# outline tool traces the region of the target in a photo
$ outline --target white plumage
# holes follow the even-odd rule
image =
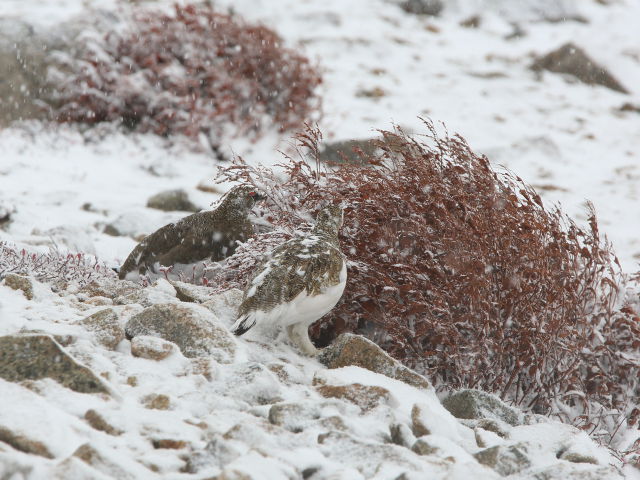
[[[238,317],[232,328],[235,334],[241,335],[256,325],[279,327],[286,327],[289,337],[306,353],[311,355],[316,354],[317,350],[308,337],[308,327],[329,312],[339,301],[345,288],[347,277],[346,262],[339,248],[338,231],[342,223],[342,206],[329,206],[319,213],[314,230],[308,235],[290,240],[273,251],[269,259],[256,269],[244,292],[243,301],[239,308]]]

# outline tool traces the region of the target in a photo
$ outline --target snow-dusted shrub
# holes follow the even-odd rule
[[[344,201],[347,207],[340,241],[348,260],[349,280],[342,300],[332,312],[311,328],[312,337],[322,346],[344,331],[362,333],[409,366],[429,375],[441,389],[480,388],[533,412],[554,413],[585,428],[615,430],[614,422],[632,414],[629,401],[638,393],[640,324],[629,308],[623,309],[619,294],[620,270],[609,246],[600,236],[595,216],[591,210],[588,229],[580,228],[557,208],[547,209],[536,192],[511,172],[494,172],[486,157],[474,153],[461,136],[439,136],[431,123],[425,122],[429,133],[421,139],[410,137],[400,130],[381,132],[377,154],[360,153],[362,164],[347,163],[331,168],[291,158],[284,164],[285,180],[279,183],[277,174],[263,167],[251,167],[239,159],[223,173],[223,177],[250,183],[271,194],[268,213],[280,233],[263,234],[237,250],[220,286],[241,286],[259,254],[282,239],[282,231],[292,231],[324,202]],[[298,138],[317,160],[319,132],[310,128]],[[614,409],[620,409],[617,417],[607,417]]]
[[[96,259],[80,253],[75,254],[63,253],[53,250],[46,253],[39,253],[29,252],[24,249],[19,249],[5,242],[0,242],[0,278],[10,273],[33,276],[40,281],[60,285],[70,283],[74,283],[81,287],[95,281],[116,278],[114,272]]]
[[[315,91],[321,80],[318,72],[303,55],[283,46],[281,38],[273,31],[263,26],[246,23],[239,18],[215,12],[210,5],[175,5],[172,15],[156,10],[135,10],[123,25],[102,34],[79,36],[80,46],[74,54],[59,54],[59,69],[52,77],[57,91],[52,114],[57,121],[86,123],[117,122],[141,132],[152,132],[164,136],[177,133],[193,138],[205,133],[212,145],[216,145],[216,137],[231,124],[241,133],[255,135],[273,123],[281,132],[299,126],[320,106]]]

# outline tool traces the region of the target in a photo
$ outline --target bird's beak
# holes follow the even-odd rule
[[[266,195],[263,195],[257,192],[254,193],[253,198],[256,203],[266,199],[267,198]]]

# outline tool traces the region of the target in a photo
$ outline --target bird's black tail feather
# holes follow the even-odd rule
[[[232,327],[232,331],[236,336],[240,336],[245,333],[255,325],[255,320],[251,321],[247,315],[238,318]]]

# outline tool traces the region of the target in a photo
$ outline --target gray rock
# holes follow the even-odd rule
[[[97,296],[93,296],[95,297],[88,298],[83,302],[87,305],[96,306],[112,306],[113,304],[113,300],[109,298],[105,297]],[[79,300],[82,301],[84,300]]]
[[[24,295],[28,300],[32,300],[34,296],[32,280],[30,278],[20,275],[9,273],[4,277],[3,284],[13,289],[22,291]]]
[[[493,432],[485,430],[481,428],[474,428],[474,434],[476,445],[480,448],[486,448],[500,444],[501,444],[500,436]]]
[[[77,448],[73,455],[74,457],[78,458],[88,465],[92,466],[97,470],[111,478],[116,478],[124,480],[133,479],[137,477],[118,464],[117,457],[112,459],[113,455],[107,455],[96,447],[88,443],[86,443]]]
[[[50,459],[55,458],[44,444],[36,440],[31,439],[23,434],[16,433],[7,428],[0,425],[0,442],[4,442],[19,451],[30,454],[38,455]],[[10,477],[2,477],[6,479]]]
[[[633,104],[629,102],[626,102],[618,108],[617,111],[622,112],[632,112],[640,114],[640,104]],[[0,221],[1,223],[1,218]]]
[[[163,394],[157,394],[153,393],[146,396],[142,399],[142,402],[145,407],[149,409],[162,410],[169,410],[171,407],[171,400],[167,395]]]
[[[157,280],[149,286],[143,287],[139,284],[137,289],[130,289],[126,288],[121,290],[122,295],[116,296],[112,302],[116,305],[138,305],[146,308],[154,305],[166,303],[179,303],[176,297],[176,290],[166,279],[162,278]],[[132,282],[126,281],[122,282],[132,284]]]
[[[159,361],[165,359],[176,350],[175,344],[154,336],[146,336],[142,335],[131,338],[131,352],[133,356]]]
[[[476,427],[483,429],[487,431],[492,432],[502,438],[506,438],[508,435],[509,426],[505,424],[505,422],[495,419],[482,418],[476,423]]]
[[[396,445],[364,440],[344,432],[332,431],[318,435],[318,449],[333,461],[350,465],[358,470],[362,476],[357,478],[396,478],[388,476],[379,476],[385,465],[393,465],[402,470],[410,472],[422,472],[422,478],[428,478],[428,475],[424,475],[425,469],[432,465],[440,471],[442,464],[431,463],[427,458],[418,457],[407,449]],[[413,476],[409,478],[417,478]]]
[[[108,308],[99,311],[80,321],[78,323],[94,333],[96,340],[110,350],[114,350],[121,341],[125,339],[125,333],[119,322],[118,316],[113,309]]]
[[[624,86],[603,67],[599,65],[592,59],[583,50],[572,43],[568,43],[536,60],[531,67],[535,71],[547,70],[551,72],[571,75],[584,83],[591,85],[600,85],[622,93],[628,94],[629,92]]]
[[[225,369],[225,380],[222,392],[226,395],[233,395],[235,398],[253,406],[258,405],[269,405],[283,401],[283,388],[276,374],[274,373],[261,363],[257,362],[248,362],[234,365]]]
[[[405,0],[400,5],[405,12],[418,15],[438,16],[444,7],[444,3],[440,0]]]
[[[22,335],[27,334],[50,335],[55,341],[63,347],[66,347],[76,342],[77,340],[77,335],[73,333],[54,333],[41,329],[29,329],[22,327],[18,333],[18,334]]]
[[[526,454],[526,448],[521,444],[509,446],[495,446],[481,451],[473,455],[478,462],[491,468],[502,476],[508,476],[519,472],[529,467],[531,463]]]
[[[403,447],[410,448],[416,442],[416,438],[413,434],[411,429],[406,424],[402,423],[397,423],[390,426],[390,434],[392,443]]]
[[[346,163],[361,164],[363,161],[359,153],[360,150],[365,156],[372,155],[376,152],[377,148],[374,143],[374,139],[356,139],[350,140],[324,143],[319,155],[319,159],[323,162],[331,164],[342,164]]]
[[[159,337],[176,344],[185,356],[190,358],[211,355],[219,362],[229,362],[233,359],[236,349],[235,341],[227,329],[220,325],[217,319],[210,311],[203,307],[187,304],[175,304],[167,303],[152,306],[133,316],[128,322],[125,327],[126,334],[129,339],[142,335],[147,335]]]
[[[234,288],[213,296],[202,305],[220,318],[235,318],[239,306],[242,302],[243,293],[242,290]]]
[[[430,430],[425,424],[422,419],[423,414],[428,412],[423,412],[423,408],[416,404],[412,408],[411,414],[412,426],[412,431],[415,436],[419,437],[432,434]]]
[[[212,290],[211,288],[178,281],[170,281],[171,285],[176,289],[176,297],[183,302],[198,303],[202,303],[206,302],[212,298]]]
[[[559,449],[556,453],[557,458],[573,463],[600,465],[600,463],[594,454],[593,450],[584,443],[579,441],[564,445],[560,450]]]
[[[321,385],[315,388],[324,398],[337,398],[347,401],[356,405],[364,411],[370,410],[382,404],[387,404],[391,398],[391,394],[388,389],[378,386],[369,386],[356,383],[347,385]]]
[[[310,421],[321,419],[321,408],[320,404],[314,403],[280,403],[272,406],[269,411],[268,418],[271,423],[282,427],[293,432],[299,432],[303,431]]]
[[[89,283],[80,288],[78,294],[85,298],[102,297],[112,299],[133,294],[143,289],[141,285],[133,282],[114,279],[112,280],[101,280],[99,283],[95,281]]]
[[[361,336],[352,334],[342,334],[329,346],[322,351],[319,357],[320,362],[330,368],[339,368],[347,366],[358,366],[403,382],[418,388],[429,389],[430,385],[428,380],[391,357],[373,342]]]
[[[212,465],[220,468],[238,458],[242,453],[236,442],[230,441],[226,439],[220,433],[212,433],[208,439],[208,442],[204,448],[193,452],[187,456],[184,471],[187,473],[195,473]]]
[[[110,435],[116,436],[120,435],[124,432],[114,427],[108,422],[94,409],[90,409],[85,412],[84,418],[89,424],[93,428],[97,430],[102,431]]]
[[[439,448],[430,444],[426,439],[420,438],[412,445],[411,450],[419,455],[432,455],[436,454],[439,450]]]
[[[88,368],[78,363],[51,337],[47,335],[10,335],[0,337],[0,377],[12,382],[20,382],[26,380],[35,380],[48,377],[68,388],[81,393],[108,393],[108,389],[99,378]]]
[[[51,478],[60,479],[96,480],[111,480],[113,477],[105,475],[76,457],[71,456],[56,464],[51,473]]]
[[[46,118],[49,112],[37,104],[36,100],[44,95],[46,71],[48,65],[47,50],[49,46],[43,36],[38,35],[32,26],[15,18],[1,18],[0,23],[0,126],[5,126],[16,120],[35,118]]]
[[[515,426],[520,425],[524,423],[524,417],[523,413],[516,409],[507,405],[495,396],[485,392],[470,389],[457,392],[450,395],[442,401],[442,405],[453,415],[457,418],[464,419],[482,419],[484,418],[497,420],[505,422],[510,425]]]
[[[472,16],[460,22],[459,21],[459,25],[465,28],[469,28],[476,29],[480,27],[482,23],[482,17],[479,15],[472,15]]]
[[[111,223],[104,226],[103,233],[107,235],[115,237],[124,236],[123,234],[115,223]]]
[[[181,211],[196,212],[200,209],[189,200],[187,192],[181,189],[175,189],[161,192],[149,198],[146,205],[148,208],[152,208],[164,211]]]
[[[587,463],[597,465],[599,464],[598,460],[593,456],[581,454],[576,452],[570,452],[563,454],[560,458],[567,461],[574,463]]]
[[[116,18],[106,10],[93,9],[90,14],[47,29],[26,23],[14,17],[0,18],[0,127],[6,126],[15,121],[26,119],[36,119],[47,120],[53,118],[55,113],[52,108],[58,106],[57,91],[57,82],[66,80],[68,72],[67,60],[78,57],[78,51],[86,42],[79,41],[78,37],[87,27],[106,32],[112,29]]]
[[[4,229],[11,221],[11,218],[14,213],[16,213],[16,207],[0,199],[0,229]]]

